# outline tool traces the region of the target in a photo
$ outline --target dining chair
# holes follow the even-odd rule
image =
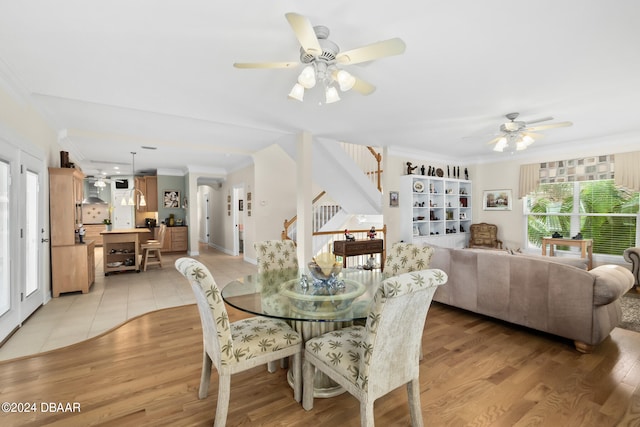
[[[299,270],[296,245],[294,241],[290,240],[266,240],[253,243],[256,254],[258,273],[261,277],[260,284],[276,289],[283,283],[294,278],[298,277]],[[273,292],[271,297],[267,301],[263,301],[264,308],[267,312],[271,308],[277,312],[281,310],[280,307],[286,303],[286,298],[277,292]],[[268,371],[274,373],[277,369],[277,362],[268,363]],[[283,368],[288,367],[288,359],[282,359],[279,365]]]
[[[256,254],[258,274],[274,270],[279,270],[298,269],[297,249],[294,241],[290,240],[264,240],[266,241],[255,242],[254,247]]]
[[[203,363],[198,397],[202,399],[207,398],[212,366],[214,364],[219,376],[218,395],[214,426],[221,427],[225,425],[229,406],[231,375],[251,368],[287,357],[293,356],[294,399],[300,403],[302,386],[301,375],[302,337],[284,321],[258,316],[229,323],[228,314],[215,280],[208,269],[198,261],[185,256],[176,260],[175,267],[189,282],[195,295],[201,321],[203,334]]]
[[[148,240],[140,246],[142,253],[142,261],[141,265],[143,271],[146,271],[149,265],[159,265],[162,269],[162,262],[161,251],[164,244],[164,240],[166,232],[166,224],[161,224],[159,228],[157,239]]]
[[[397,275],[403,273],[428,269],[435,250],[431,247],[427,246],[421,246],[411,243],[397,242],[392,244],[391,249],[388,251],[385,262],[385,273],[393,275]]]
[[[310,411],[313,407],[313,386],[315,370],[319,369],[360,401],[361,426],[374,426],[374,400],[406,383],[412,426],[423,426],[420,401],[419,358],[423,330],[428,310],[437,287],[446,283],[448,276],[439,268],[406,273],[383,280],[378,287],[371,304],[365,326],[354,326],[326,333],[306,342],[304,355],[303,378],[303,408]]]

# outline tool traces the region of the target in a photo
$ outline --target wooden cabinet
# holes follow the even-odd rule
[[[158,197],[157,180],[157,176],[145,176],[145,196],[147,204],[146,211],[149,212],[158,212]]]
[[[380,261],[381,271],[384,271],[384,264],[386,253],[385,254],[384,241],[381,239],[371,239],[367,240],[356,240],[352,241],[342,240],[336,240],[333,244],[333,251],[334,255],[343,257],[343,267],[347,267],[347,257],[352,256],[375,254],[381,254],[381,263]]]
[[[82,222],[83,175],[79,170],[71,168],[49,168],[50,201],[51,259],[51,272],[52,294],[56,298],[62,293],[80,291],[86,294],[95,280],[95,260],[94,256],[95,242],[85,236],[86,244],[76,243],[77,237],[76,230]]]
[[[401,187],[400,204],[402,220],[400,228],[402,241],[420,244],[431,244],[444,247],[465,247],[468,242],[469,230],[472,223],[472,186],[470,180],[450,179],[418,175],[406,175],[401,177]]]
[[[146,206],[137,206],[137,210],[141,212],[157,212],[158,210],[157,176],[140,176],[135,178],[135,188],[141,191],[145,198]],[[136,203],[139,203],[139,197],[136,198]],[[138,197],[140,194],[136,191]]]
[[[50,200],[51,246],[70,245],[75,244],[77,237],[75,232],[82,219],[83,182],[84,176],[80,170],[69,168],[49,168]]]
[[[77,244],[52,247],[51,254],[52,282],[52,293],[53,297],[58,297],[62,293],[80,291],[86,294],[95,280],[95,257],[94,253],[95,247],[93,241],[88,241],[84,244]]]
[[[176,226],[174,227],[167,227],[166,229],[165,236],[162,248],[162,252],[186,252],[188,249],[188,226]],[[157,238],[157,234],[159,231],[159,227],[154,228],[154,238],[158,239]]]
[[[171,235],[171,252],[180,252],[187,251],[188,247],[188,227],[182,226],[178,227],[168,227],[172,230]]]

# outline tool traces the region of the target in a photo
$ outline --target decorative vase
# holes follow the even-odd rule
[[[106,227],[106,231],[112,231],[112,224],[107,224],[105,225]]]

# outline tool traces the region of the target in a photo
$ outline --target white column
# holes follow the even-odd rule
[[[312,203],[313,199],[312,188],[312,135],[305,131],[300,134],[296,143],[297,161],[296,175],[297,179],[297,255],[301,269],[312,259],[312,242],[313,238],[312,233]]]

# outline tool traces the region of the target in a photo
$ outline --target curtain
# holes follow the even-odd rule
[[[521,165],[520,170],[520,174],[519,189],[518,198],[522,198],[535,191],[538,187],[540,181],[539,176],[540,164],[538,163],[533,164]]]
[[[624,187],[634,191],[640,191],[640,151],[634,151],[636,152],[619,153],[621,154],[616,153],[614,161],[615,165],[614,179],[615,185]]]

